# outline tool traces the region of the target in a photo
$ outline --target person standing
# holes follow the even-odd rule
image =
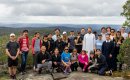
[[[106,41],[103,42],[102,49],[102,54],[106,57],[107,65],[108,63],[108,68],[110,71],[111,74],[112,72],[112,71],[114,68],[115,63],[113,62],[114,60],[114,42],[110,40],[110,35],[108,33],[106,36]]]
[[[98,49],[102,50],[102,45],[104,41],[102,39],[102,34],[101,36],[99,33],[98,38],[95,43],[96,47],[96,49]]]
[[[52,38],[52,34],[50,34],[52,33],[48,34],[48,40],[50,44],[49,53],[52,54],[53,54],[54,46],[55,48],[54,44],[54,40]]]
[[[125,40],[128,36],[128,33],[125,32],[125,27],[122,27],[121,30],[121,34],[124,38]]]
[[[43,36],[42,46],[46,46],[46,51],[49,52],[50,44],[50,42],[48,40],[48,36],[46,35]]]
[[[25,71],[27,60],[27,58],[29,50],[29,43],[28,30],[23,30],[23,35],[22,36],[18,38],[18,42],[20,46],[21,62],[21,73],[22,75],[27,71]]]
[[[89,33],[85,34],[83,41],[82,51],[83,50],[84,50],[88,52],[88,56],[90,59],[90,51],[93,51],[95,48],[95,36],[92,32],[92,28],[90,27],[88,28],[88,32]]]
[[[81,36],[80,32],[78,32],[77,37],[76,35],[74,42],[75,40],[75,48],[76,48],[78,53],[80,53],[82,49],[82,43],[83,45],[82,41],[83,43],[83,38]]]
[[[16,42],[15,38],[15,34],[13,33],[11,33],[10,36],[10,41],[7,43],[6,48],[6,53],[8,57],[8,64],[9,74],[11,79],[16,79],[16,73],[18,62],[19,50],[20,52],[19,48],[19,44]]]
[[[40,49],[42,45],[42,40],[40,38],[40,33],[38,32],[36,32],[34,38],[32,38],[32,49],[33,59],[33,63],[34,71],[37,67],[36,58],[37,55],[40,51]]]
[[[82,28],[80,32],[82,34],[80,35],[83,40],[85,34],[86,34],[85,28]]]
[[[74,33],[75,35],[74,31],[70,31],[69,40],[69,52],[71,53],[75,47],[75,42],[74,41],[75,37]]]
[[[61,29],[57,28],[55,30],[55,35],[52,36],[52,38],[55,42],[56,41],[58,36],[60,36],[60,30]]]
[[[106,29],[107,28],[103,27],[101,29],[102,40],[105,41],[106,40],[106,36],[107,32],[106,34]]]

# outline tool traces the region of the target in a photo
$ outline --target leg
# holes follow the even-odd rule
[[[74,71],[74,64],[75,63],[71,64],[71,70]]]
[[[105,73],[106,67],[101,67],[98,72],[99,75],[105,75]]]

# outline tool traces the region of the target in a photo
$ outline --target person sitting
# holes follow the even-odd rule
[[[37,67],[36,71],[40,72],[38,73],[40,74],[42,70],[42,68],[47,68],[49,72],[52,72],[51,67],[52,69],[52,63],[50,54],[46,51],[46,47],[43,45],[41,48],[41,52],[39,53],[38,54],[36,59],[37,63]]]
[[[59,72],[61,71],[61,57],[59,53],[59,49],[57,47],[56,49],[55,47],[54,52],[52,56],[52,63],[53,71],[56,67],[56,71]]]
[[[78,56],[77,49],[73,49],[73,52],[71,54],[71,70],[73,71],[77,71],[78,65]]]
[[[61,55],[61,60],[64,67],[65,67],[64,72],[64,73],[68,75],[71,71],[70,65],[71,67],[70,56],[71,58],[69,51],[68,53],[69,49],[67,46],[64,48],[64,51]]]
[[[87,56],[86,51],[82,50],[80,54],[78,56],[79,65],[82,69],[84,73],[85,72],[87,71],[88,63],[88,54]]]
[[[101,75],[105,75],[105,72],[107,68],[107,64],[105,56],[102,54],[100,49],[98,49],[96,50],[97,60],[97,65],[96,65],[98,70],[98,74]]]
[[[96,67],[97,61],[94,51],[91,51],[90,54],[90,58],[89,63],[88,72],[95,72],[96,71]]]

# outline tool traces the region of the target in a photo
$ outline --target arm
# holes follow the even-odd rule
[[[9,52],[7,48],[6,50],[6,55],[10,57],[11,59],[12,57]]]
[[[80,54],[78,57],[79,62],[84,64],[85,63],[84,59],[83,61]]]
[[[84,35],[83,41],[82,50],[85,50],[86,52],[86,39]]]

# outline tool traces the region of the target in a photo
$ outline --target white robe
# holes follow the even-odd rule
[[[90,59],[90,51],[93,51],[95,48],[95,42],[96,38],[95,40],[95,35],[91,33],[90,34],[88,33],[86,34],[85,35],[83,41],[83,45],[82,50],[84,50],[88,52],[88,56]]]

